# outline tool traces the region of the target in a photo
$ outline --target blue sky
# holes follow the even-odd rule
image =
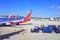
[[[0,0],[0,15],[8,15],[12,13],[15,15],[21,15],[19,16],[23,15],[21,16],[26,16],[26,15],[31,8],[32,12],[32,16],[37,17],[60,17],[60,0]]]

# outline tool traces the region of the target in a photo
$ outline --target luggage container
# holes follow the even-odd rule
[[[52,33],[53,29],[53,27],[48,27],[48,32],[51,33]]]
[[[48,27],[42,27],[42,31],[43,33],[47,33],[48,31]]]
[[[42,32],[45,33],[52,33],[53,29],[51,26],[51,28],[49,27],[42,27]]]
[[[60,27],[56,27],[54,31],[56,33],[60,33]]]
[[[53,28],[54,31],[56,27],[56,26],[57,25],[48,25],[49,28]]]

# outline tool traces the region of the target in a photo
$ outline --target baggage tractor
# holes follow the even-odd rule
[[[39,32],[40,28],[41,27],[36,26],[33,28],[31,28],[31,32]]]

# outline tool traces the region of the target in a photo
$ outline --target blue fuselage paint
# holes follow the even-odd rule
[[[15,20],[15,18],[0,18],[0,22],[2,22],[13,21]],[[22,18],[19,18],[16,20],[20,20],[26,18],[24,17],[20,17]]]

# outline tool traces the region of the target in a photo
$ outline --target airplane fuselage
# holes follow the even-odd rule
[[[22,18],[19,18],[15,20],[15,18],[0,18],[0,24],[6,24],[10,22],[18,22],[23,20],[24,18],[25,17],[20,17]]]

